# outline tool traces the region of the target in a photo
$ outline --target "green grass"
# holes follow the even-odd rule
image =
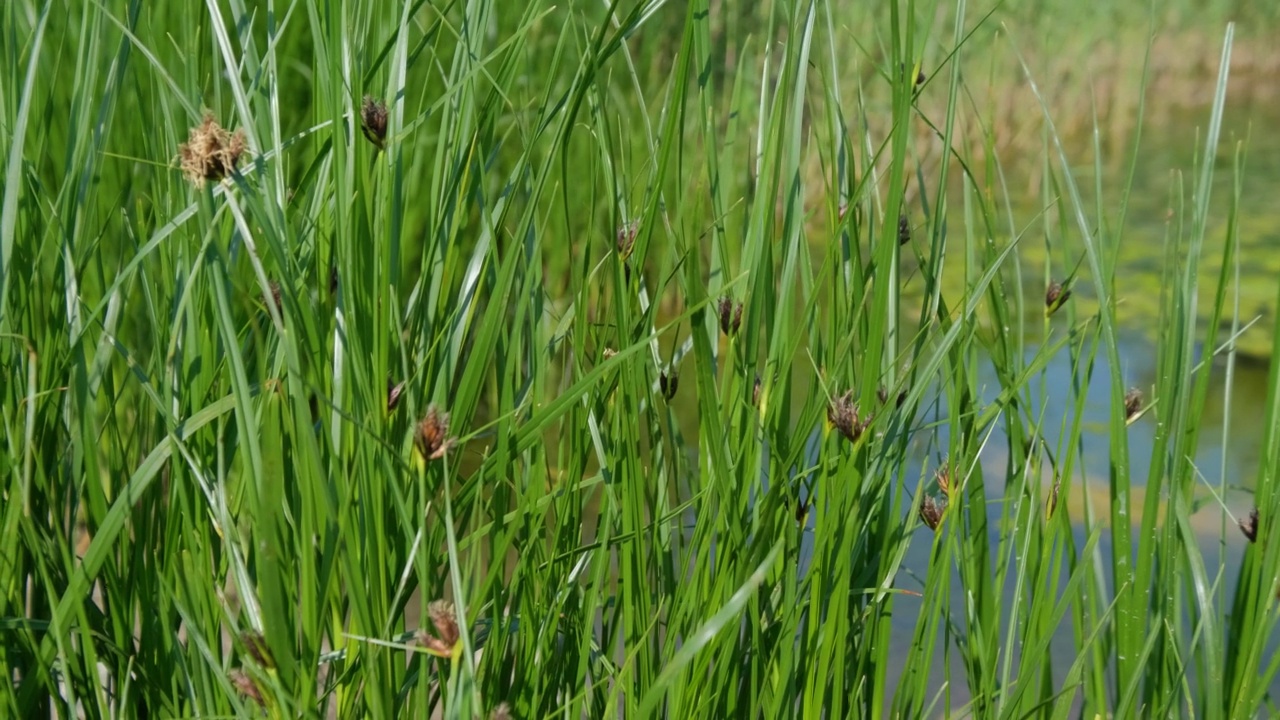
[[[770,1],[741,14],[716,1],[597,3],[210,1],[199,7],[121,0],[81,3],[15,0],[2,9],[0,132],[5,179],[0,217],[0,663],[0,716],[673,717],[1252,717],[1271,714],[1280,540],[1268,519],[1280,515],[1280,384],[1272,371],[1258,477],[1207,487],[1194,461],[1213,369],[1225,367],[1228,399],[1236,355],[1230,331],[1252,320],[1236,311],[1243,148],[1234,148],[1233,195],[1212,194],[1229,73],[1221,71],[1193,167],[1174,188],[1159,301],[1158,378],[1145,411],[1158,429],[1150,457],[1130,453],[1120,332],[1127,286],[1116,272],[1133,179],[1104,187],[1106,154],[1096,133],[1090,188],[1056,128],[1052,88],[1036,86],[1043,213],[1015,218],[996,124],[962,132],[959,117],[983,117],[972,91],[995,86],[986,63],[967,54],[1003,18],[963,2],[891,4],[872,16],[839,1]],[[235,174],[195,187],[175,160],[206,109],[248,145]],[[1237,574],[1223,559],[1241,541],[1217,495],[1249,485],[1262,518]],[[1111,390],[1106,434],[1084,432],[1087,389],[1096,374]],[[388,102],[384,147],[366,140],[360,119],[364,95]],[[1086,493],[1080,467],[1101,452],[1110,458],[1106,492]],[[1012,30],[1003,61],[1029,69],[1036,33]],[[1047,316],[1040,291],[1071,275],[1078,297]],[[1190,518],[1206,505],[1217,520],[1210,556]],[[1202,15],[1224,31],[1223,69],[1234,39],[1227,7]],[[1018,262],[1027,247],[1049,243],[1034,278]],[[835,428],[832,407],[855,402],[858,420]],[[1064,384],[1046,370],[1066,357],[1072,370]],[[1200,262],[1222,269],[1213,285],[1201,284]],[[952,161],[926,164],[926,139]],[[420,438],[433,408],[449,421]],[[899,215],[910,218],[911,240],[899,243]],[[1140,141],[1118,158],[1136,168]]]

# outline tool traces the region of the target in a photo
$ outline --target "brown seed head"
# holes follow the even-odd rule
[[[856,442],[871,423],[872,418],[869,413],[865,418],[860,418],[857,405],[853,400],[853,394],[850,390],[843,395],[832,400],[828,408],[828,420],[849,442]]]
[[[730,297],[726,296],[719,300],[717,308],[719,321],[721,330],[727,337],[737,333],[741,325],[743,309],[742,303],[735,303]]]
[[[752,406],[758,406],[759,402],[762,384],[759,374],[756,374],[752,392]]]
[[[633,250],[639,227],[639,220],[626,223],[616,231],[616,245],[617,251],[621,258],[625,260],[629,257]]]
[[[678,375],[673,368],[668,375],[667,371],[660,372],[659,385],[662,394],[667,400],[671,400],[674,396],[678,387]]]
[[[388,115],[386,104],[369,96],[364,96],[361,111],[361,129],[365,137],[380,150],[384,148],[387,131]]]
[[[514,720],[508,703],[503,702],[495,707],[490,716],[490,720]]]
[[[946,505],[940,505],[931,495],[926,495],[923,499],[919,512],[922,520],[931,530],[936,530],[940,522]]]
[[[389,377],[387,381],[388,398],[387,403],[387,409],[388,413],[392,412],[397,407],[405,387],[405,382],[394,383],[392,378]]]
[[[604,348],[602,355],[604,360],[608,360],[614,357],[618,354],[617,350],[610,348]]]
[[[434,403],[428,406],[426,417],[419,423],[416,433],[415,441],[417,448],[426,460],[440,459],[454,443],[454,439],[448,436],[449,428],[449,414],[440,412]]]
[[[1130,389],[1124,396],[1124,407],[1127,420],[1131,420],[1138,413],[1142,406],[1143,400],[1143,394],[1141,390],[1135,387]]]
[[[1046,315],[1051,315],[1059,309],[1071,296],[1071,291],[1063,286],[1061,283],[1054,281],[1048,286],[1045,297]]]
[[[888,391],[883,385],[878,388],[877,393],[877,398],[881,405],[887,404],[888,398]]]
[[[255,631],[247,631],[241,634],[240,638],[249,656],[261,667],[268,669],[274,668],[275,664],[265,639],[262,634]]]
[[[179,157],[183,173],[196,188],[202,188],[206,181],[219,181],[233,173],[246,147],[243,130],[238,130],[233,133],[221,127],[210,113],[206,113],[200,125],[190,129],[188,142],[179,146]]]
[[[898,227],[898,238],[900,245],[905,245],[911,241],[911,228],[908,219],[905,214],[899,216]]]
[[[1257,539],[1258,524],[1259,512],[1257,508],[1253,508],[1248,516],[1239,520],[1238,524],[1242,532],[1251,543],[1255,543]]]
[[[440,640],[451,648],[458,642],[460,636],[456,618],[456,612],[453,604],[445,600],[436,600],[428,605],[428,614]]]
[[[936,470],[935,477],[935,481],[944,497],[950,498],[951,492],[951,481],[949,465],[943,465]]]
[[[228,671],[227,678],[239,693],[253,701],[260,706],[265,706],[265,702],[261,692],[255,681],[246,673],[241,669],[233,669]]]

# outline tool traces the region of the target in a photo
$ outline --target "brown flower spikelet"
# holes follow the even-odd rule
[[[1143,395],[1141,390],[1135,387],[1130,389],[1124,396],[1124,405],[1126,420],[1130,420],[1140,411],[1143,401]]]
[[[427,410],[427,414],[419,424],[416,431],[415,441],[417,448],[426,460],[436,460],[442,458],[453,444],[455,440],[449,436],[449,415],[440,411],[434,404],[430,404]]]
[[[220,181],[234,172],[246,148],[245,138],[242,130],[231,132],[221,127],[211,113],[206,113],[200,125],[190,129],[188,142],[179,146],[179,157],[183,173],[196,188],[203,188],[206,181]]]
[[[435,636],[423,629],[419,629],[415,634],[415,640],[429,651],[439,655],[451,655],[460,637],[455,616],[455,609],[453,604],[445,600],[436,600],[428,605],[428,615],[436,631]]]
[[[388,113],[385,103],[367,95],[363,98],[361,110],[361,129],[364,136],[380,150],[384,148],[387,131]]]
[[[898,238],[900,245],[905,245],[911,241],[911,229],[908,218],[907,218],[905,214],[899,216],[898,227]]]
[[[919,510],[921,519],[932,530],[936,531],[942,517],[943,511],[945,506],[939,504],[932,496],[926,495],[923,500]]]
[[[1061,283],[1055,281],[1050,284],[1046,290],[1045,302],[1046,310],[1046,315],[1051,315],[1059,309],[1071,296],[1071,291],[1063,286]]]
[[[729,336],[737,333],[741,325],[743,309],[742,303],[736,303],[730,298],[726,296],[720,299],[718,303],[717,312],[722,333]]]
[[[1238,524],[1242,532],[1251,543],[1256,543],[1257,538],[1259,511],[1255,506],[1247,517],[1239,520]]]
[[[871,423],[872,418],[869,413],[865,418],[860,418],[857,405],[853,400],[853,394],[851,390],[843,395],[832,400],[828,408],[828,420],[849,442],[856,442]]]
[[[255,631],[245,631],[240,637],[246,649],[247,654],[260,666],[267,669],[275,668],[275,663],[265,639],[263,635]]]
[[[446,600],[435,600],[428,607],[428,614],[440,637],[444,642],[451,646],[457,642],[460,636],[456,620],[455,606]]]
[[[387,381],[387,389],[388,393],[387,410],[389,414],[394,411],[398,405],[401,397],[405,388],[405,382],[396,383],[389,377]]]
[[[265,702],[260,690],[254,680],[246,673],[241,669],[233,669],[228,671],[227,678],[239,693],[253,701],[260,706],[264,706]]]
[[[632,252],[639,229],[639,221],[632,221],[623,224],[617,231],[615,241],[618,254],[624,260],[628,258]]]
[[[943,495],[949,498],[951,494],[951,485],[950,468],[946,465],[939,467],[935,474],[935,479],[939,489]]]
[[[673,399],[678,388],[678,375],[673,368],[669,374],[665,371],[661,372],[659,378],[659,387],[662,394],[665,399],[669,400]]]

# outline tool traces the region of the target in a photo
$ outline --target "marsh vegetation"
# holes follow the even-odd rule
[[[1252,717],[1276,715],[1280,390],[1274,365],[1276,189],[1274,122],[1277,8],[1231,3],[1102,4],[1089,16],[1073,2],[636,1],[499,3],[494,0],[161,3],[12,0],[0,12],[0,172],[0,717],[551,717]]]

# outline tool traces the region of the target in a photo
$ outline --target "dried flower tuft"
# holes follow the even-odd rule
[[[435,600],[428,607],[428,614],[439,635],[440,639],[451,646],[457,643],[460,636],[456,618],[456,612],[453,604],[444,600]]]
[[[618,351],[612,348],[604,348],[602,355],[604,360],[608,360],[618,355]]]
[[[494,708],[490,716],[490,720],[513,720],[509,704],[504,701]]]
[[[361,111],[361,129],[365,137],[380,150],[384,148],[388,122],[388,112],[386,104],[369,96],[364,96]]]
[[[743,304],[734,302],[730,297],[726,296],[719,299],[717,310],[721,330],[727,337],[736,334],[740,328],[743,314]]]
[[[275,664],[264,636],[256,631],[247,631],[241,634],[240,638],[249,656],[261,667],[268,669],[274,668]]]
[[[845,218],[849,210],[849,205],[847,201],[841,201],[838,207],[838,221],[843,221]]]
[[[678,374],[672,369],[669,375],[667,371],[661,372],[659,378],[659,385],[662,395],[668,400],[673,399],[678,387]]]
[[[449,415],[439,411],[435,404],[430,404],[427,410],[427,414],[417,427],[415,443],[419,452],[428,460],[434,460],[442,458],[455,443],[455,439],[448,436],[449,428]]]
[[[1239,520],[1238,524],[1242,532],[1251,543],[1256,543],[1257,538],[1259,511],[1255,506],[1247,517]]]
[[[945,505],[938,503],[931,495],[926,495],[923,499],[920,508],[919,513],[922,520],[930,529],[936,531],[945,510]]]
[[[246,147],[243,130],[238,130],[233,133],[221,127],[211,113],[206,113],[200,125],[190,129],[188,142],[179,146],[179,157],[183,173],[196,188],[202,188],[206,181],[220,181],[234,172]]]
[[[843,436],[851,442],[856,442],[871,423],[872,417],[869,413],[865,418],[860,418],[857,405],[853,400],[853,394],[851,390],[843,395],[832,400],[828,408],[828,420]]]
[[[1137,415],[1141,408],[1143,403],[1143,394],[1141,390],[1135,387],[1130,389],[1124,396],[1124,405],[1126,420],[1131,420]]]
[[[436,631],[434,635],[421,628],[414,634],[416,642],[435,655],[446,656],[451,655],[459,639],[459,632],[457,624],[454,604],[444,600],[436,600],[428,605],[428,615]]]
[[[1050,284],[1047,289],[1045,298],[1046,316],[1054,314],[1071,296],[1071,291],[1063,286],[1061,283],[1055,281]]]
[[[905,214],[899,216],[898,227],[898,238],[900,245],[907,245],[911,240],[911,228],[908,219]]]
[[[233,669],[228,672],[227,678],[240,694],[252,700],[260,706],[265,706],[265,702],[260,689],[255,681],[246,673],[241,669]]]

